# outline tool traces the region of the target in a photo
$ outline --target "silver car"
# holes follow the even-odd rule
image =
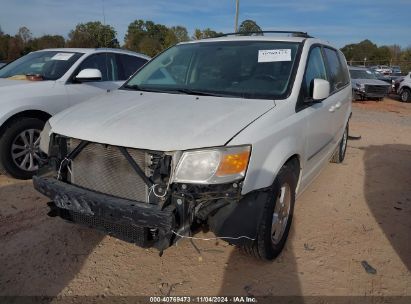
[[[359,67],[349,67],[353,91],[353,100],[359,100],[373,99],[382,100],[389,92],[391,88],[391,84],[384,81],[378,79],[373,72],[368,69]]]

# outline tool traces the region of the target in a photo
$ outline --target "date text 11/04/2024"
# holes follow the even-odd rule
[[[256,303],[258,302],[256,298],[247,296],[218,297],[196,296],[197,297],[184,296],[180,297],[176,296],[158,296],[156,297],[150,297],[149,300],[150,303],[191,303],[189,302],[196,303]]]

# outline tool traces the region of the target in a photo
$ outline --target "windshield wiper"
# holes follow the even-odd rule
[[[143,88],[138,85],[134,84],[135,85],[124,85],[122,88],[124,89],[133,90],[149,92],[169,93],[169,91],[165,90],[156,89],[148,88]]]
[[[194,90],[186,88],[168,89],[147,88],[143,88],[138,85],[134,84],[135,85],[127,85],[123,86],[124,89],[128,89],[141,91],[152,92],[165,93],[176,94],[181,93],[189,95],[205,96],[224,97],[237,97],[231,94],[217,93],[204,91]]]
[[[207,96],[222,97],[233,97],[233,95],[227,94],[218,93],[203,91],[194,90],[186,88],[175,89],[176,92],[187,94],[190,95]]]

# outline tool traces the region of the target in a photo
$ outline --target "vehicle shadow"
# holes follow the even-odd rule
[[[44,207],[47,200],[32,196],[31,183],[22,184],[18,183],[0,187],[0,210],[10,202],[9,194],[13,192],[17,196],[25,193],[23,198],[27,206],[5,216],[0,216],[0,296],[34,296],[49,297],[58,295],[80,271],[89,256],[103,239],[104,235],[92,230],[68,223],[59,218],[51,218],[47,216],[48,208]]]
[[[295,233],[294,229],[297,215],[295,210],[294,217],[285,247],[279,256],[273,261],[263,261],[248,255],[241,250],[236,248],[232,251],[227,261],[224,276],[220,290],[218,295],[225,296],[240,296],[259,297],[259,303],[268,303],[275,302],[281,298],[274,300],[273,296],[286,296],[287,303],[302,303],[300,283],[296,260],[295,251],[293,247],[293,241]],[[256,179],[264,175],[266,179],[272,179],[272,172],[257,170],[247,172],[251,179]],[[260,297],[266,297],[265,299]]]
[[[395,251],[409,271],[411,271],[411,245],[410,241],[411,227],[411,145],[393,144],[388,145],[372,146],[364,148],[365,152],[364,156],[365,172],[364,193],[369,208],[376,221]]]
[[[220,296],[240,296],[259,297],[259,303],[264,303],[264,296],[269,303],[276,300],[271,297],[286,296],[287,303],[302,303],[300,284],[296,262],[296,258],[293,253],[292,243],[293,233],[292,227],[289,238],[283,252],[273,262],[259,261],[254,258],[247,255],[238,249],[233,250],[228,260],[224,275],[223,282],[219,292]],[[293,297],[298,302],[292,301]]]

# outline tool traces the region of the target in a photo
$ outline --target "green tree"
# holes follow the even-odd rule
[[[258,33],[254,35],[264,35],[260,32],[262,32],[262,30],[258,24],[254,21],[249,19],[245,20],[244,20],[240,25],[238,32],[241,33],[251,33],[249,32]]]
[[[174,32],[174,34],[176,38],[177,42],[183,42],[188,41],[190,40],[188,34],[188,32],[186,28],[182,26],[172,26],[170,29],[173,34]]]
[[[196,28],[192,37],[193,40],[198,40],[203,39],[216,37],[223,34],[224,33],[214,31],[209,28],[207,28],[203,30],[197,29]]]
[[[74,29],[70,31],[69,36],[68,34],[69,39],[67,42],[68,47],[98,48],[103,47],[120,47],[116,38],[116,32],[112,26],[108,25],[104,25],[99,21],[94,22],[80,23]]]
[[[166,26],[161,24],[157,24],[151,21],[136,20],[129,24],[127,32],[124,39],[126,48],[135,51],[144,53],[150,56],[154,56],[163,50],[185,39],[184,34],[185,28],[180,26],[169,28]]]
[[[61,48],[65,46],[65,38],[59,35],[44,35],[42,36],[37,38],[33,38],[30,43],[31,49],[36,50],[38,50],[50,48]]]

